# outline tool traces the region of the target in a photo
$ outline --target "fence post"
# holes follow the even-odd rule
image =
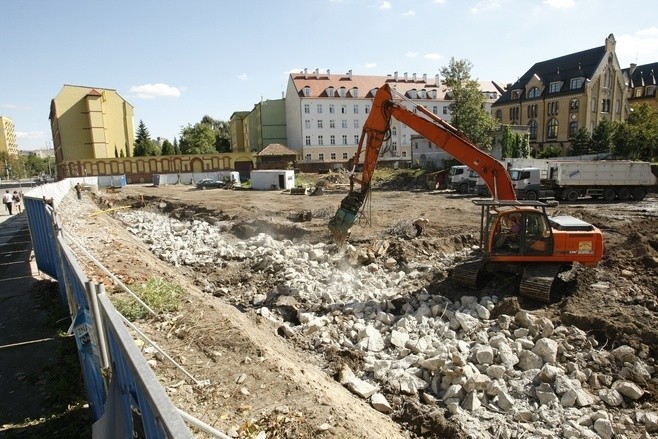
[[[105,387],[105,391],[107,392],[109,388],[110,372],[111,372],[108,352],[108,347],[104,325],[102,317],[100,313],[97,294],[98,294],[100,285],[94,282],[90,281],[85,283],[85,288],[87,293],[90,306],[93,315],[100,354],[101,364],[101,370]]]

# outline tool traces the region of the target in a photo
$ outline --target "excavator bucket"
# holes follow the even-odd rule
[[[342,200],[341,205],[337,211],[333,219],[330,220],[328,227],[332,233],[334,240],[334,242],[341,246],[344,245],[347,239],[351,228],[357,220],[359,211],[363,203],[364,195],[356,192],[351,192]]]

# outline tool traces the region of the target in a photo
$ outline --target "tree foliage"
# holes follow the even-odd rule
[[[515,132],[507,125],[503,126],[503,133],[501,142],[502,158],[525,158],[529,157],[530,151],[528,136],[521,133]]]
[[[48,175],[54,175],[56,169],[54,157],[40,157],[35,154],[23,155],[10,155],[6,152],[0,152],[0,178],[5,179],[9,176],[9,179],[14,179]]]
[[[451,124],[465,133],[472,142],[479,147],[487,150],[491,149],[493,139],[492,133],[496,126],[496,122],[484,108],[484,98],[480,90],[478,81],[471,78],[472,63],[467,60],[456,60],[453,56],[447,67],[442,67],[440,72],[444,79],[443,83],[448,87],[452,100],[450,105],[451,117]]]
[[[162,148],[162,155],[175,155],[175,152],[174,145],[166,139],[163,141]]]
[[[618,156],[634,160],[650,161],[654,161],[658,160],[658,110],[654,109],[649,105],[645,103],[638,106],[633,107],[626,121],[622,123],[615,124],[613,132],[614,153]]]
[[[215,153],[216,135],[211,125],[203,122],[193,125],[189,124],[181,130],[180,143],[179,143],[181,154],[208,154]]]
[[[595,128],[592,134],[591,143],[591,153],[606,153],[612,151],[613,141],[613,126],[611,122],[603,118]]]
[[[149,132],[146,126],[142,120],[140,120],[136,134],[133,152],[133,156],[157,156],[161,154],[161,150],[159,145],[155,141],[150,138]]]
[[[562,148],[556,145],[547,145],[542,151],[538,153],[536,158],[542,159],[546,158],[559,157],[563,155],[563,153]]]
[[[205,115],[200,122],[205,124],[210,125],[212,129],[215,134],[215,140],[214,144],[217,152],[230,152],[231,148],[230,141],[230,127],[229,122],[224,121],[216,120],[209,116]]]
[[[589,154],[591,151],[591,145],[592,141],[589,132],[586,128],[582,127],[571,137],[570,141],[571,143],[569,151],[569,155],[574,156]]]

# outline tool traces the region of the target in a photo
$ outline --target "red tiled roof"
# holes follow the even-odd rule
[[[297,152],[292,150],[285,146],[280,144],[270,144],[262,150],[256,155],[261,156],[287,156],[291,155],[296,156]]]

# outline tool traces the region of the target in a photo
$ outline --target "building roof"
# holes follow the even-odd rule
[[[513,84],[507,88],[501,97],[494,105],[503,104],[511,101],[512,90],[521,90],[520,98],[525,100],[525,88],[528,82],[536,76],[540,79],[545,86],[539,97],[545,96],[549,91],[548,85],[553,82],[562,82],[562,87],[560,91],[551,93],[552,96],[562,94],[568,94],[581,91],[581,89],[576,90],[570,89],[570,79],[577,78],[583,78],[583,88],[585,85],[586,81],[591,79],[606,54],[606,45],[539,62],[535,64],[528,70]]]
[[[383,76],[379,75],[353,75],[350,71],[345,74],[338,74],[322,73],[317,70],[311,72],[305,71],[291,74],[291,78],[299,97],[329,97],[328,92],[332,86],[336,92],[335,97],[339,97],[338,89],[345,88],[345,98],[373,98],[378,88],[387,83],[398,92],[414,99],[451,100],[446,96],[449,91],[442,83],[439,76],[429,77],[425,74],[420,75],[404,73],[400,75],[396,72],[392,75]],[[478,81],[481,92],[496,93],[500,94],[500,90],[493,81]],[[428,93],[424,96],[418,94],[414,97],[407,94],[413,90],[419,92],[424,90]],[[303,91],[305,87],[309,87],[309,94],[306,96]],[[351,95],[354,89],[358,90],[358,96]]]
[[[657,85],[656,77],[658,74],[658,62],[653,63],[637,66],[632,63],[630,68],[622,69],[622,71],[629,79],[628,86],[632,88],[637,87],[641,87],[649,85]]]
[[[270,144],[262,150],[256,155],[260,156],[287,156],[291,155],[296,156],[297,152],[283,145],[275,143],[276,144]]]

